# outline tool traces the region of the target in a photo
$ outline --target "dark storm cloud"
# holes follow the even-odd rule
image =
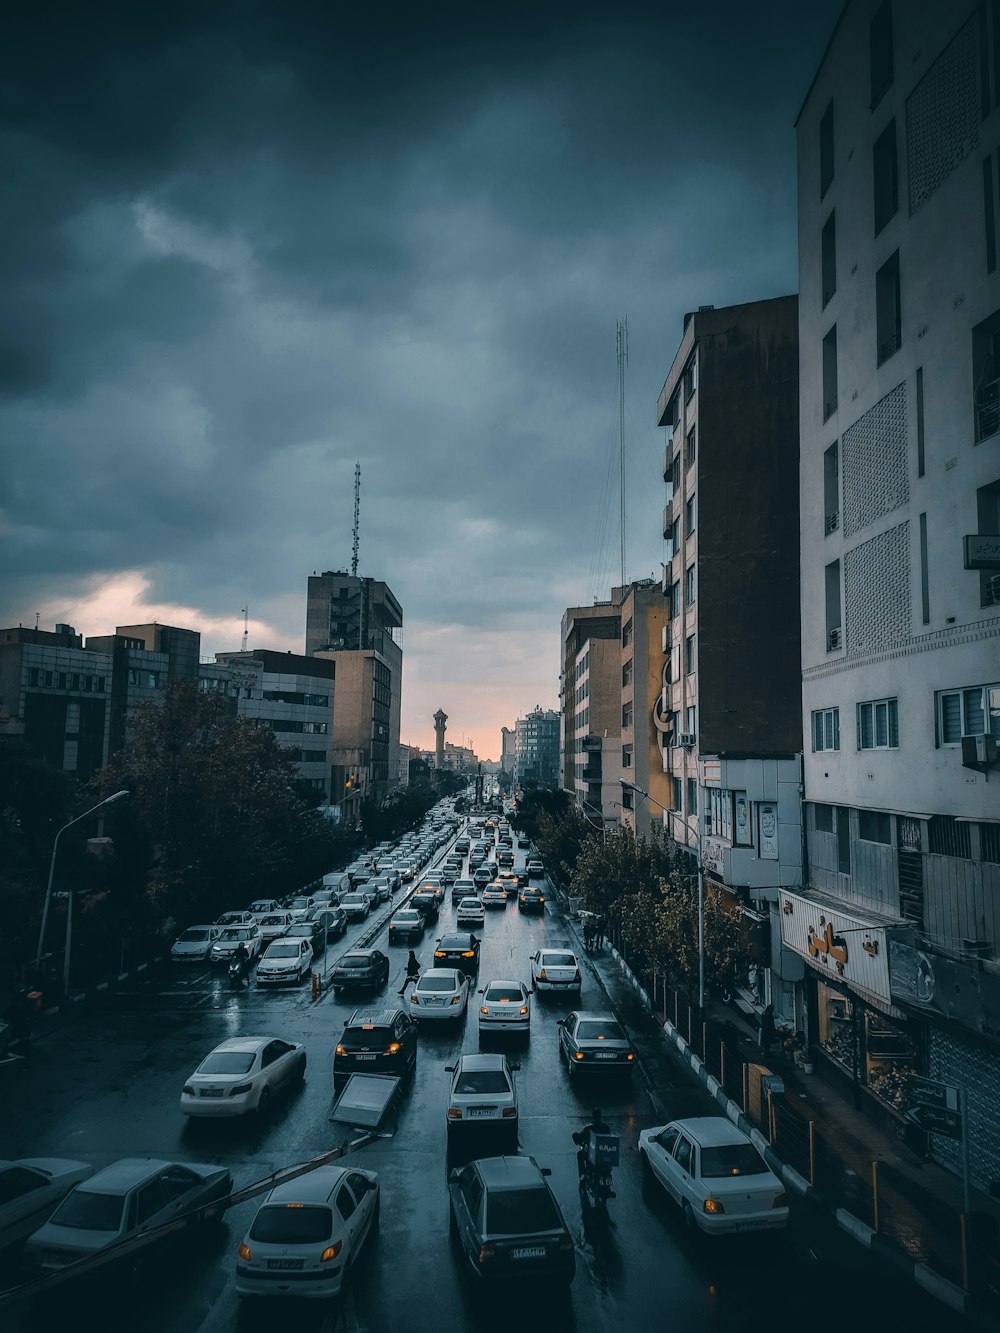
[[[778,294],[795,287],[793,117],[836,16],[837,3],[690,6],[436,5],[370,12],[333,5],[229,4],[23,6],[9,16],[0,61],[0,140],[5,198],[0,246],[0,429],[5,446],[3,550],[6,624],[28,617],[43,585],[65,594],[122,570],[143,570],[158,599],[218,616],[250,599],[270,608],[272,632],[292,645],[301,633],[304,575],[347,562],[354,458],[364,465],[362,569],[390,581],[414,623],[555,630],[563,604],[587,596],[614,383],[614,320],[627,311],[632,332],[631,411],[650,424],[685,309]],[[632,457],[630,549],[639,575],[656,565],[661,494],[655,437]]]

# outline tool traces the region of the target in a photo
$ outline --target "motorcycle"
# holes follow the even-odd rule
[[[619,1164],[620,1138],[615,1134],[585,1132],[579,1134],[574,1133],[573,1138],[582,1148],[579,1188],[585,1203],[589,1202],[592,1207],[604,1210],[608,1200],[616,1197],[612,1180],[612,1167]]]
[[[230,962],[228,968],[229,981],[232,987],[242,987],[244,983],[248,981],[250,969],[250,958],[241,959],[235,956]]]

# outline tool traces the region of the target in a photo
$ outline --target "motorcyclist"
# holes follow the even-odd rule
[[[572,1134],[573,1141],[578,1145],[577,1161],[579,1177],[582,1179],[585,1175],[588,1156],[588,1150],[591,1134],[609,1134],[613,1132],[603,1118],[602,1112],[599,1107],[593,1107],[591,1114],[591,1121],[580,1130]]]
[[[248,951],[244,942],[240,941],[234,955],[234,960],[238,965],[238,972],[241,979],[245,978],[249,974],[250,960],[250,956]]]

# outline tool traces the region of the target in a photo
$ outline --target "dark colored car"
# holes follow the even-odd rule
[[[377,989],[388,982],[390,967],[388,956],[376,949],[355,949],[345,954],[337,961],[332,974],[332,983],[335,995],[346,989],[361,987]]]
[[[339,905],[335,906],[332,905],[328,908],[321,908],[317,910],[315,920],[321,924],[325,931],[326,940],[337,939],[345,933],[348,922],[347,915]]]
[[[285,936],[297,938],[303,937],[308,939],[312,947],[314,956],[325,948],[326,936],[322,922],[314,915],[310,919],[292,924],[285,932]]]
[[[545,912],[545,898],[544,893],[540,888],[526,886],[521,888],[518,899],[519,910],[526,911]]]
[[[508,847],[501,847],[498,852],[497,857],[497,863],[500,868],[513,868],[515,858],[513,850]]]
[[[476,1160],[448,1175],[452,1221],[464,1256],[472,1273],[480,1280],[499,1279],[506,1286],[520,1277],[541,1277],[569,1284],[575,1273],[574,1241],[546,1179],[549,1170],[540,1168],[531,1156],[504,1156]]]
[[[417,1026],[405,1011],[399,1008],[388,1008],[381,1010],[357,1010],[346,1024],[335,1050],[333,1065],[334,1092],[339,1092],[350,1076],[355,1073],[395,1075],[401,1077],[415,1070],[417,1058]]]
[[[480,959],[480,940],[472,933],[456,933],[445,935],[438,940],[435,949],[433,966],[437,968],[453,967],[472,977],[478,970]]]
[[[439,912],[439,905],[437,896],[432,887],[418,889],[409,900],[409,905],[423,914],[425,921],[432,922],[437,920]]]
[[[571,1075],[581,1070],[590,1070],[631,1074],[635,1067],[635,1054],[628,1036],[612,1013],[605,1011],[575,1011],[557,1022],[561,1050]]]
[[[517,845],[519,849],[526,850],[530,848],[530,838],[524,834],[519,834],[517,841]]]

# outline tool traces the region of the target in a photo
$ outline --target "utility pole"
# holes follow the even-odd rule
[[[360,462],[356,462],[354,488],[354,510],[353,533],[352,560],[351,569],[352,577],[357,577],[359,558],[359,526],[360,504],[360,485],[361,473]]]

